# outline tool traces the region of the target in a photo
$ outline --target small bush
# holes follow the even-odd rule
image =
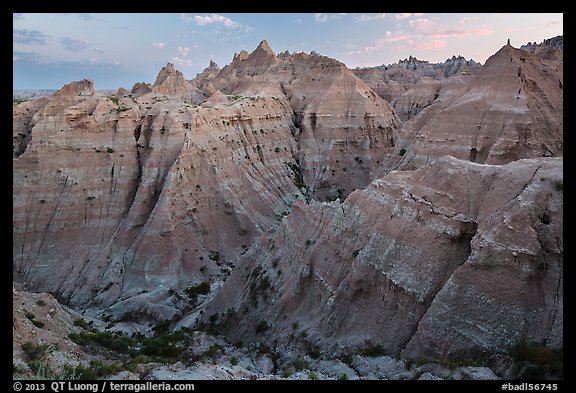
[[[114,149],[110,147],[107,147],[107,153],[114,153]]]
[[[562,180],[558,180],[554,182],[555,187],[557,191],[562,191],[563,189],[563,182]]]
[[[255,333],[258,334],[264,332],[270,328],[269,324],[264,320],[260,320],[256,325],[255,329]]]
[[[348,375],[345,373],[343,373],[339,375],[338,380],[348,380]]]
[[[239,362],[237,357],[234,356],[230,358],[230,362],[232,366],[234,366],[238,365]]]
[[[399,152],[400,156],[404,156],[406,152],[406,149],[402,148]]]
[[[210,251],[209,255],[209,259],[213,261],[218,262],[220,261],[220,256],[218,251]]]
[[[207,295],[210,291],[210,283],[208,282],[204,281],[199,284],[187,288],[183,291],[189,296],[191,303],[195,303],[197,300],[198,295]]]
[[[288,378],[291,374],[290,368],[288,367],[284,367],[281,374],[283,378]]]
[[[23,350],[30,361],[35,361],[40,359],[44,357],[48,353],[54,351],[55,347],[49,344],[39,344],[37,345],[29,341],[28,341],[21,345],[22,350]]]
[[[301,358],[296,358],[292,363],[292,365],[296,371],[300,371],[307,367],[306,362]]]
[[[313,371],[310,371],[308,374],[308,379],[311,380],[318,380],[319,378],[317,374]]]
[[[362,348],[360,352],[363,356],[374,357],[385,355],[385,352],[383,347],[379,344],[368,344],[366,347]]]
[[[45,306],[46,304],[47,303],[43,300],[42,299],[38,299],[37,301],[36,299],[36,304],[40,306]]]
[[[32,320],[32,322],[35,326],[39,328],[43,328],[45,325],[45,323],[39,320]]]
[[[82,318],[79,318],[74,320],[74,326],[77,326],[82,328],[86,330],[90,330],[90,328],[87,322]]]

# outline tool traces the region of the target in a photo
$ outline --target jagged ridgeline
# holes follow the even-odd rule
[[[49,292],[61,303],[93,319],[100,330],[151,334],[187,328],[222,335],[222,340],[256,346],[265,344],[271,353],[301,350],[332,358],[357,351],[406,359],[492,359],[522,343],[557,350],[563,347],[563,157],[563,57],[561,37],[517,49],[507,44],[483,64],[455,56],[438,65],[411,58],[387,66],[350,70],[342,62],[316,53],[275,53],[265,40],[251,53],[240,51],[223,69],[213,62],[191,81],[170,64],[160,70],[154,83],[137,83],[130,89],[104,94],[95,90],[92,80],[74,81],[51,95],[13,104],[13,279],[17,287],[32,292]],[[167,336],[166,346],[185,336]],[[275,369],[283,362],[271,356]],[[126,343],[141,348],[145,341]]]

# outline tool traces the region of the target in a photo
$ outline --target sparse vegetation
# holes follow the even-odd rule
[[[360,352],[363,356],[374,357],[382,356],[385,355],[385,351],[383,347],[379,344],[374,344],[368,343],[367,346],[361,349]]]
[[[563,379],[563,350],[555,350],[542,345],[529,345],[524,342],[520,342],[513,347],[509,354],[513,361],[513,378],[521,380],[536,380],[559,379]]]
[[[74,326],[77,326],[82,328],[86,330],[90,330],[90,327],[88,323],[82,318],[79,318],[74,320]]]
[[[255,333],[258,334],[264,332],[270,328],[269,324],[264,320],[260,320],[256,325],[255,329]]]
[[[319,378],[317,374],[313,371],[309,371],[308,375],[308,379],[311,380],[319,380]]]
[[[26,318],[32,322],[35,326],[39,328],[43,328],[45,325],[45,323],[39,320],[37,320],[34,314],[24,309],[23,311]]]
[[[230,363],[233,367],[234,366],[238,365],[239,362],[237,357],[236,356],[232,356],[230,359]]]
[[[406,152],[406,150],[407,149],[401,148],[399,152],[400,156],[404,156]]]
[[[287,161],[286,165],[292,170],[294,177],[294,183],[297,188],[300,189],[305,187],[305,183],[304,182],[301,168],[298,162],[292,163]]]
[[[46,354],[52,352],[57,348],[53,345],[47,344],[35,344],[30,341],[28,341],[21,345],[22,350],[23,350],[30,362],[34,362],[44,358]]]
[[[108,152],[106,153],[114,153],[114,149],[110,147],[107,147],[106,151]]]
[[[220,261],[220,255],[218,251],[210,251],[209,255],[209,259],[213,261],[218,262]]]
[[[292,365],[296,371],[300,371],[306,368],[307,366],[306,362],[302,358],[298,358],[292,361]]]
[[[554,183],[555,189],[558,191],[563,191],[563,181],[561,180],[556,180]]]
[[[349,379],[347,374],[345,373],[341,373],[338,378],[338,380],[347,380]]]
[[[46,304],[46,302],[45,301],[41,299],[37,299],[36,302],[37,305],[40,306],[45,306]]]
[[[191,304],[195,304],[197,301],[198,295],[207,295],[210,291],[210,283],[205,281],[204,281],[199,284],[186,288],[184,291],[188,296]]]

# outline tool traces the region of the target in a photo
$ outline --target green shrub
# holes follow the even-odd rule
[[[210,283],[205,281],[201,282],[201,283],[194,286],[191,286],[185,289],[184,291],[188,296],[190,298],[190,302],[194,304],[196,303],[198,295],[205,295],[209,293],[210,291]]]
[[[563,189],[563,182],[562,180],[558,180],[554,182],[555,187],[557,191],[562,191]]]
[[[374,357],[385,355],[385,352],[383,347],[379,344],[374,344],[374,345],[369,343],[366,347],[362,348],[360,352],[363,356]]]
[[[555,350],[542,345],[529,345],[524,342],[520,342],[512,348],[509,354],[513,361],[513,371],[515,378],[523,380],[546,379],[563,379],[563,350]]]
[[[107,147],[107,153],[113,153],[114,151],[114,149],[110,147]]]
[[[303,358],[296,358],[292,363],[292,365],[296,371],[300,371],[307,367],[307,365]]]
[[[399,152],[400,156],[404,156],[406,152],[406,149],[402,148]]]
[[[348,380],[348,375],[345,373],[343,373],[339,375],[338,380]]]
[[[239,362],[237,357],[235,356],[234,356],[230,358],[230,361],[231,365],[236,366]]]
[[[46,302],[45,301],[41,299],[37,299],[36,302],[37,305],[41,306],[45,306],[46,304]]]
[[[79,318],[74,320],[74,326],[77,326],[82,328],[86,330],[90,330],[90,327],[86,321],[83,318]]]
[[[264,320],[260,320],[256,325],[255,329],[255,333],[258,334],[264,332],[270,328],[269,324]]]
[[[55,347],[49,344],[35,344],[29,341],[27,341],[20,346],[30,361],[35,361],[41,359],[48,353],[54,351]]]
[[[43,328],[45,325],[45,323],[39,320],[32,320],[32,322],[35,326],[39,328]]]
[[[313,371],[310,371],[308,374],[308,379],[311,380],[318,380],[319,378],[317,374]]]

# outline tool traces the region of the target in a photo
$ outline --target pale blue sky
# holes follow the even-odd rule
[[[544,39],[563,34],[563,14],[516,14],[499,13],[465,14],[402,13],[386,14],[240,13],[134,14],[13,14],[13,89],[58,89],[69,82],[86,78],[95,80],[95,89],[131,88],[135,82],[153,83],[160,68],[170,61],[190,80],[213,60],[221,67],[231,62],[233,55],[243,49],[250,52],[265,38],[275,52],[315,51],[343,62],[350,68],[394,63],[411,55],[432,62],[441,62],[456,54],[483,63],[510,39],[513,46],[518,47],[528,42],[540,42]]]

